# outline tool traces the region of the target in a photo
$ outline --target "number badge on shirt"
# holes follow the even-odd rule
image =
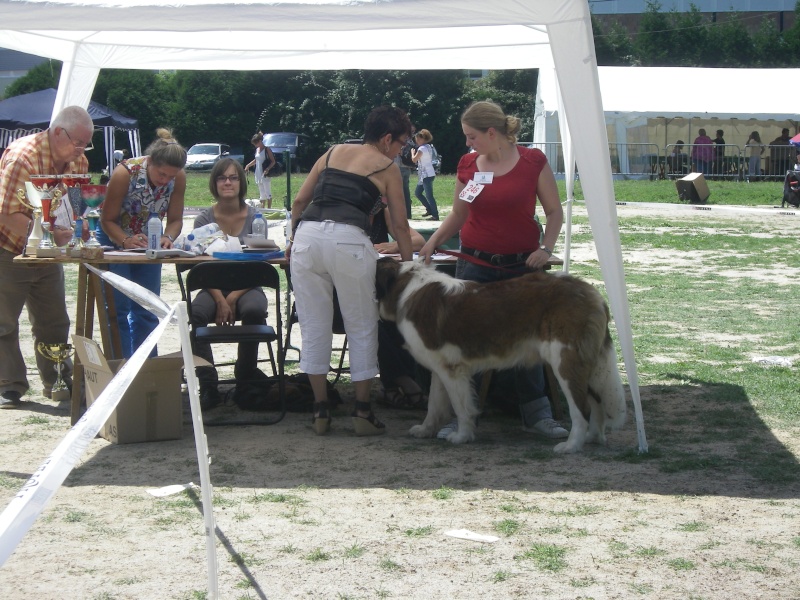
[[[459,195],[459,198],[464,201],[470,203],[474,201],[483,189],[484,185],[480,183],[470,180],[466,185]]]

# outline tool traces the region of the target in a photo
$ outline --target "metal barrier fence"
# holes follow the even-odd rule
[[[766,145],[762,155],[759,147],[755,148],[756,156],[752,161],[752,173],[750,158],[751,148],[744,148],[731,144],[718,145],[670,144],[660,149],[657,144],[631,143],[617,143],[609,142],[609,150],[612,172],[615,178],[634,179],[676,179],[693,172],[701,172],[708,178],[714,180],[751,181],[766,180],[783,181],[787,171],[793,170],[798,150],[786,145]],[[562,144],[558,142],[522,144],[528,147],[541,149],[556,175],[565,175]]]

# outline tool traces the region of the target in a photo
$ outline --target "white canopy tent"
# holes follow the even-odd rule
[[[598,73],[606,123],[609,137],[621,144],[636,143],[655,144],[662,148],[682,137],[688,144],[695,138],[697,128],[705,127],[711,136],[716,129],[724,129],[726,143],[744,146],[751,131],[758,130],[765,144],[777,137],[783,127],[797,130],[800,114],[793,90],[800,80],[800,69],[739,69],[648,67],[598,67]],[[559,142],[558,88],[554,69],[540,69],[537,88],[535,142]]]
[[[573,148],[587,195],[586,202],[603,276],[620,341],[636,415],[640,451],[648,450],[644,431],[611,174],[608,169],[608,146],[587,0],[360,0],[185,0],[168,3],[155,0],[0,0],[0,46],[64,61],[54,113],[69,104],[88,105],[100,68],[209,70],[316,69],[407,69],[411,68],[466,69],[553,68],[558,72],[565,116],[571,131],[580,133],[580,143]]]

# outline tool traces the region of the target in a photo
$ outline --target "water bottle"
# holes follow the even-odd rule
[[[148,249],[153,250],[159,250],[161,247],[160,241],[162,236],[162,223],[157,213],[151,211],[147,224],[147,229]]]
[[[266,238],[266,224],[261,213],[256,213],[255,217],[252,224],[252,235],[262,238]]]
[[[194,235],[194,239],[199,242],[209,238],[217,236],[218,238],[221,231],[221,227],[216,223],[209,223],[205,225],[197,228],[192,231],[190,235]]]
[[[195,240],[195,236],[193,233],[189,233],[186,237],[185,239],[184,246],[183,250],[190,251],[196,244]]]

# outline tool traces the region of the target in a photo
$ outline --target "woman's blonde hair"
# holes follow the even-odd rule
[[[430,143],[433,139],[433,137],[429,130],[425,129],[421,129],[420,131],[415,134],[415,137],[419,137],[420,138],[426,143]]]
[[[514,116],[507,116],[499,105],[491,101],[476,101],[469,106],[463,113],[461,117],[461,122],[474,129],[485,132],[490,128],[494,128],[499,133],[505,136],[510,143],[515,144],[517,140],[517,135],[521,128],[521,120]]]
[[[187,152],[178,142],[174,137],[171,130],[164,128],[160,128],[156,131],[158,138],[148,146],[145,154],[149,156],[151,162],[157,165],[174,167],[181,169],[185,166],[187,159]]]

